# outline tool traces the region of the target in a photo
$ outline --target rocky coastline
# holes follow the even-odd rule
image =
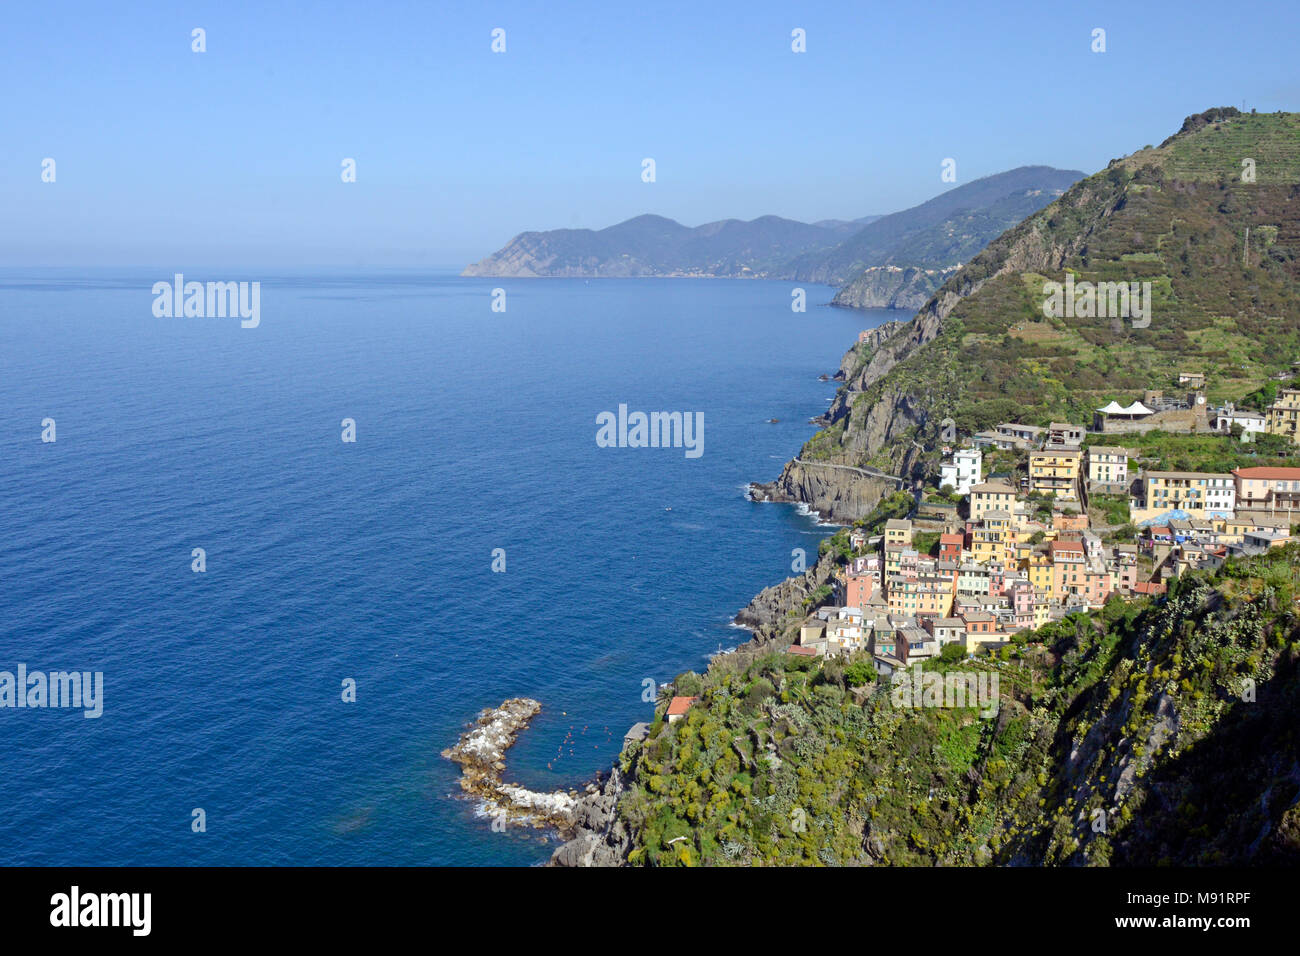
[[[501,814],[508,823],[550,829],[562,838],[547,866],[625,866],[634,838],[617,812],[617,804],[636,768],[635,752],[628,761],[622,754],[611,771],[587,785],[584,792],[568,791],[540,794],[503,782],[506,751],[542,706],[536,701],[520,697],[483,712],[457,745],[442,753],[462,766],[461,787],[483,803],[488,814]],[[867,515],[879,500],[903,484],[902,475],[893,476],[833,462],[793,460],[787,463],[776,481],[749,486],[752,500],[800,504],[816,511],[825,522],[846,524]],[[830,580],[835,564],[832,554],[821,556],[809,570],[763,589],[733,620],[753,636],[735,651],[742,659],[791,643],[807,599]],[[843,358],[834,379],[844,384],[822,423],[830,424],[849,415],[853,391],[865,388],[935,333],[940,316],[922,312],[909,322],[889,322],[865,335]],[[887,433],[915,423],[905,399],[880,410],[880,430]]]
[[[889,265],[869,267],[841,288],[832,301],[833,306],[857,309],[891,308],[915,311],[923,307],[934,293],[960,266],[953,266],[943,269],[929,269],[918,267],[901,267]]]
[[[511,824],[553,829],[563,834],[574,832],[580,817],[579,809],[584,795],[574,791],[536,792],[504,781],[505,755],[520,734],[543,707],[538,701],[527,698],[511,698],[495,708],[485,709],[455,745],[442,751],[442,756],[462,766],[460,785],[467,795],[480,801],[484,812],[495,820]],[[588,795],[594,787],[589,784]]]

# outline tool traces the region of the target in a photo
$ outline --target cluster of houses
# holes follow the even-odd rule
[[[1175,519],[1167,523],[1147,526],[1138,542],[1140,552],[1150,558],[1153,568],[1153,580],[1163,581],[1180,575],[1188,570],[1217,569],[1229,558],[1256,555],[1291,542],[1289,518],[1247,514],[1237,518],[1209,520],[1199,519]]]
[[[1240,517],[1261,519],[1257,527],[1276,527],[1276,517],[1300,523],[1300,467],[1240,467],[1229,473],[1130,470],[1130,450],[1121,445],[1083,445],[1086,432],[1082,426],[1054,423],[1045,429],[1008,423],[976,436],[971,447],[954,451],[940,466],[939,485],[969,499],[972,519],[988,508],[1002,510],[1020,493],[1043,495],[1062,508],[1083,510],[1089,494],[1129,495],[1129,522],[1141,527],[1191,519],[1214,520]],[[983,452],[991,442],[998,447],[1028,451],[1028,473],[1016,488],[1005,482],[981,482]]]
[[[1300,467],[1260,467],[1236,468],[1230,473],[1143,471],[1140,476],[1139,494],[1130,500],[1130,521],[1137,526],[1167,525],[1172,521],[1198,519],[1205,521],[1240,519],[1259,527],[1289,526],[1294,522],[1300,522]]]
[[[1017,632],[1038,627],[1072,612],[1102,606],[1112,593],[1135,595],[1162,593],[1165,585],[1139,581],[1137,544],[1104,545],[1099,535],[1089,531],[1085,515],[1055,512],[1049,525],[1034,519],[1034,512],[1009,486],[985,483],[972,488],[972,515],[961,528],[940,534],[932,553],[923,554],[914,544],[914,526],[910,519],[890,519],[878,541],[857,530],[849,536],[854,555],[834,584],[834,604],[821,608],[802,624],[798,643],[790,648],[790,654],[836,656],[866,650],[874,656],[878,672],[887,676],[897,669],[940,654],[944,645],[957,642],[968,655],[983,646],[1004,644]]]
[[[1095,492],[1125,493],[1130,485],[1128,450],[1120,446],[1094,445],[1084,450],[1083,445],[1087,433],[1084,426],[1065,423],[1053,423],[1046,428],[1007,423],[974,436],[971,447],[956,451],[940,465],[940,487],[949,486],[959,495],[969,496],[980,481],[983,451],[990,448],[1028,452],[1028,475],[1022,491],[1050,496],[1060,503],[1077,505],[1083,498],[1085,489]],[[1013,498],[1017,490],[1008,488]]]
[[[1047,428],[1008,423],[974,435],[970,447],[954,450],[940,465],[939,486],[966,499],[966,519],[943,523],[937,541],[923,551],[914,544],[917,528],[910,519],[890,519],[879,537],[870,539],[861,529],[850,532],[851,559],[833,583],[832,603],[806,618],[789,653],[801,656],[836,656],[868,651],[882,676],[940,654],[945,645],[959,643],[967,654],[1008,642],[1013,634],[1104,604],[1112,595],[1151,596],[1164,593],[1168,580],[1190,569],[1215,568],[1233,556],[1255,554],[1291,541],[1291,525],[1300,521],[1300,468],[1253,467],[1222,474],[1130,470],[1130,451],[1121,445],[1085,445],[1085,426],[1053,422]],[[1106,542],[1086,517],[1089,494],[1129,494],[1129,520],[1142,530],[1137,543]],[[1008,477],[984,479],[983,455],[990,448],[1017,450],[1028,455],[1028,474],[1014,485]],[[1274,410],[1300,412],[1300,390],[1286,390]],[[1144,415],[1152,410],[1114,404],[1120,414]],[[1034,494],[1051,499],[1050,521],[1041,499],[1028,500]],[[1205,383],[1191,379],[1179,382],[1198,389]]]

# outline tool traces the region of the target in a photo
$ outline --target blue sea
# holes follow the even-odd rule
[[[103,716],[87,720],[79,710],[0,709],[0,862],[12,865],[531,865],[547,859],[555,844],[537,831],[494,832],[458,788],[458,768],[440,756],[482,709],[521,694],[541,700],[544,709],[508,756],[508,777],[536,789],[579,786],[611,764],[631,723],[651,717],[642,681],[663,681],[748,638],[728,621],[760,589],[790,574],[793,548],[813,554],[827,530],[789,506],[748,502],[745,483],[772,479],[814,429],[806,420],[826,407],[836,384],[824,381],[859,331],[896,315],[821,308],[833,290],[810,286],[808,312],[790,311],[792,283],[736,280],[482,280],[414,270],[263,276],[187,268],[186,279],[261,281],[261,326],[245,330],[235,318],[155,318],[151,286],[173,270],[7,270],[0,272],[0,669],[102,671]],[[596,415],[619,408],[704,413],[704,451],[597,447]],[[356,420],[356,443],[341,441],[342,419]],[[506,289],[506,312],[491,311],[495,287]],[[206,551],[206,572],[191,570],[193,548]],[[41,441],[44,419],[55,419],[55,442]],[[496,548],[505,549],[505,572],[491,570]],[[356,681],[356,702],[342,701],[346,679]],[[207,831],[191,828],[200,807]]]

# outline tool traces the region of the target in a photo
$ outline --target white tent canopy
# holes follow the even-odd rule
[[[1117,401],[1112,400],[1109,404],[1097,411],[1103,414],[1111,415],[1142,416],[1154,414],[1153,410],[1147,407],[1141,401],[1136,401],[1127,407],[1120,406]]]

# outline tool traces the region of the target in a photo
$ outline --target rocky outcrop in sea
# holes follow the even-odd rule
[[[461,787],[469,795],[481,801],[485,814],[508,824],[554,829],[565,835],[575,830],[581,817],[582,794],[575,791],[540,792],[504,782],[505,755],[520,733],[541,710],[540,702],[527,698],[512,698],[495,708],[485,709],[455,745],[442,751],[442,756],[459,764],[462,768]],[[595,789],[589,785],[588,793]]]
[[[878,502],[899,486],[898,482],[850,467],[831,463],[794,461],[787,463],[775,482],[751,484],[749,494],[753,500],[807,505],[826,522],[848,524],[869,514]]]

